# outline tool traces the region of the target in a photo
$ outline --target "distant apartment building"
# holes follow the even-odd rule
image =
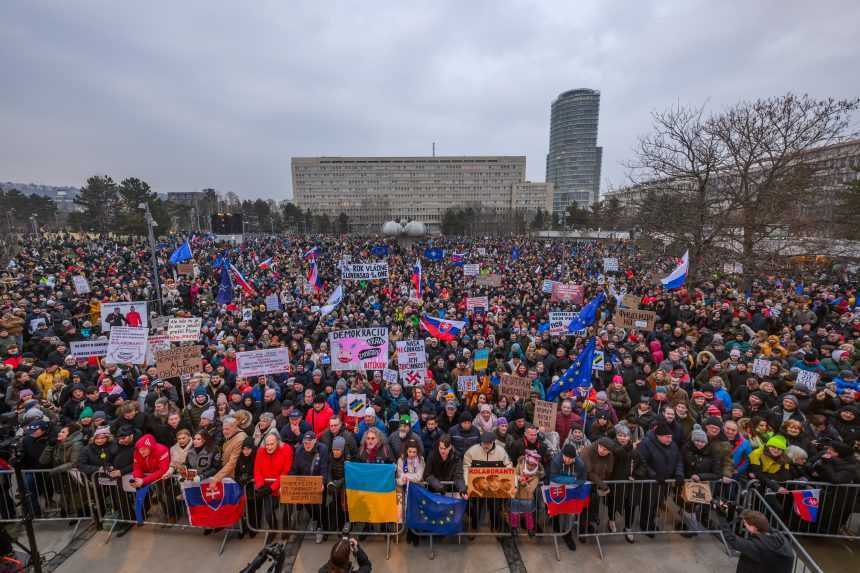
[[[0,182],[0,190],[5,191],[17,190],[25,195],[30,195],[34,194],[52,199],[56,204],[58,212],[63,213],[70,213],[79,209],[73,200],[78,196],[80,189],[76,187],[66,186],[54,186],[31,183]]]
[[[292,162],[292,181],[294,201],[302,209],[308,209],[315,215],[325,214],[333,219],[344,213],[349,217],[351,230],[366,232],[376,231],[388,220],[424,222],[432,232],[439,229],[444,212],[451,207],[472,208],[501,213],[516,209],[531,211],[552,209],[551,185],[525,181],[526,158],[522,156],[451,156],[447,157],[293,157]]]
[[[602,159],[602,148],[597,145],[600,102],[600,92],[592,89],[573,89],[560,94],[551,106],[551,113],[549,147],[546,164],[546,181],[554,184],[553,201],[553,210],[557,213],[563,213],[571,203],[577,203],[580,207],[585,208],[598,201],[599,195]]]
[[[196,206],[203,197],[203,193],[200,191],[189,191],[185,192],[167,192],[167,200],[174,203],[183,205]]]

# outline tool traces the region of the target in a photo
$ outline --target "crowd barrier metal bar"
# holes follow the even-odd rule
[[[398,538],[406,529],[403,521],[395,523],[370,524],[350,521],[347,510],[345,489],[332,483],[327,484],[323,497],[323,504],[281,504],[279,499],[266,491],[257,491],[252,482],[246,485],[246,507],[241,526],[251,531],[269,536],[309,535],[338,536],[342,534],[344,526],[351,524],[354,535],[385,537],[386,543],[386,559],[390,558],[391,541]]]
[[[97,519],[92,500],[92,494],[87,477],[77,469],[58,472],[50,469],[33,469],[21,471],[26,484],[27,494],[22,502],[30,504],[34,522],[59,521],[75,521],[73,537],[82,524]]]
[[[747,491],[744,501],[744,509],[758,511],[765,515],[769,522],[772,530],[780,531],[790,542],[795,555],[793,573],[825,573],[808,553],[782,520],[773,506],[757,489],[752,488]]]
[[[853,540],[860,540],[860,484],[835,484],[816,482],[789,481],[785,483],[785,487],[790,490],[819,489],[818,518],[814,523],[805,522],[798,517],[793,510],[793,500],[791,495],[782,495],[781,511],[780,515],[789,530],[796,536],[807,536]]]
[[[580,530],[577,535],[582,538],[594,537],[601,560],[605,557],[601,539],[605,537],[630,535],[635,536],[650,536],[672,534],[691,535],[712,534],[719,537],[727,553],[731,554],[725,538],[714,514],[714,510],[709,504],[686,500],[682,497],[685,481],[628,480],[605,482],[609,489],[609,494],[600,495],[596,487],[592,486],[591,502],[580,518]],[[712,498],[728,501],[735,505],[739,504],[742,488],[736,480],[715,480],[709,482]],[[608,530],[600,531],[601,524],[615,521],[615,531]],[[737,515],[729,515],[729,522],[736,523]],[[618,526],[619,516],[622,526]]]
[[[464,518],[469,524],[468,531],[464,526],[464,531],[453,536],[446,536],[409,529],[410,533],[420,538],[429,538],[430,560],[435,559],[435,538],[444,537],[456,537],[459,545],[464,537],[470,538],[478,536],[516,537],[512,527],[511,508],[517,509],[510,499],[474,498],[467,499],[467,507]],[[519,514],[517,518],[520,526],[524,525],[530,520],[532,524],[535,538],[552,538],[557,561],[561,561],[558,543],[559,538],[571,533],[577,522],[574,516],[558,516],[554,519],[548,515],[539,487],[535,492],[532,502],[532,509],[526,512],[513,512]],[[454,498],[459,495],[453,488],[453,482],[441,482],[444,489],[441,493]],[[485,517],[489,529],[482,529]],[[519,533],[520,536],[527,536],[527,527],[524,533]],[[524,531],[518,527],[517,532]]]
[[[13,470],[2,470],[0,473],[0,523],[16,523],[22,521],[23,515],[20,507],[15,499],[20,491],[15,480]]]
[[[142,525],[150,525],[175,528],[206,530],[189,522],[178,476],[169,476],[152,483],[148,494],[143,505],[142,520],[138,522],[135,511],[136,499],[135,489],[124,486],[122,478],[113,478],[101,471],[92,475],[93,504],[101,522],[111,524],[105,544],[109,542],[118,526],[122,524],[131,527]],[[217,553],[222,554],[227,541],[231,533],[238,532],[233,528],[226,528]]]

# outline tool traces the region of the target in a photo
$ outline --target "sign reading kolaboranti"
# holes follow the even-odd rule
[[[333,369],[338,370],[381,370],[387,367],[389,343],[387,327],[368,327],[330,332],[329,337],[329,345],[332,357]]]
[[[379,263],[343,263],[341,267],[343,280],[351,280],[356,281],[363,280],[384,279],[388,279],[388,266],[387,262],[381,262]]]
[[[285,347],[274,348],[236,353],[237,363],[237,375],[240,377],[250,377],[288,372],[289,368],[289,350]]]

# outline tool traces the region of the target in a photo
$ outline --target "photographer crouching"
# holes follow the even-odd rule
[[[372,565],[367,555],[356,539],[344,536],[333,545],[329,561],[319,569],[319,573],[370,573],[372,570]]]
[[[785,536],[776,531],[772,531],[765,515],[758,511],[744,510],[740,516],[742,525],[748,534],[746,538],[736,535],[730,523],[723,519],[721,524],[723,534],[728,545],[740,554],[736,572],[741,573],[792,573],[794,563],[794,552]],[[718,509],[726,510],[725,505]]]

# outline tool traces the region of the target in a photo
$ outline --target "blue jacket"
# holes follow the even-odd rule
[[[580,458],[576,457],[572,465],[568,465],[564,464],[562,453],[558,452],[553,457],[550,462],[549,467],[548,478],[550,483],[561,483],[571,485],[579,485],[585,482],[587,478],[587,469]]]
[[[360,443],[362,438],[364,434],[367,430],[368,426],[363,418],[359,423],[356,429],[355,436],[356,434],[356,440]],[[386,427],[384,423],[377,417],[374,426],[375,427],[382,432],[383,436],[387,437],[388,432]]]
[[[736,479],[745,477],[749,467],[749,455],[753,452],[753,447],[748,439],[737,436],[735,444],[729,442],[732,447],[731,457],[734,469],[734,473],[733,477]]]

